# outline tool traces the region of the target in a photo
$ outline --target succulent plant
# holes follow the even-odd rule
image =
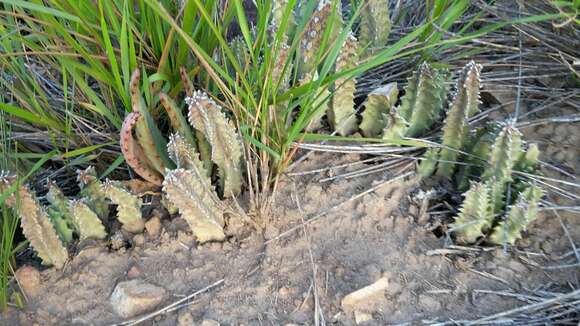
[[[480,87],[480,76],[481,66],[472,61],[463,68],[463,69],[457,82],[456,93],[453,99],[443,129],[442,142],[444,146],[440,152],[440,162],[437,170],[437,174],[448,178],[452,176],[455,169],[455,164],[459,155],[459,151],[463,148],[467,135],[467,120],[473,116],[478,110]]]
[[[224,222],[223,214],[224,212],[224,207],[217,195],[209,179],[205,173],[199,169],[200,163],[193,164],[192,169],[176,169],[168,172],[163,185],[163,190],[167,197],[178,209],[182,216],[188,223],[199,242],[214,241],[220,241],[224,239],[225,235],[223,230]]]
[[[143,231],[144,227],[144,223],[141,212],[142,200],[138,197],[130,192],[122,183],[118,181],[106,180],[103,186],[103,189],[106,195],[113,203],[117,205],[117,218],[122,225],[122,228],[127,231],[133,233],[139,233]]]
[[[208,172],[208,174],[211,173],[212,167],[211,154],[211,150],[210,145],[206,139],[202,131],[194,130],[194,133],[197,145],[197,148],[205,168]],[[191,97],[194,95],[195,91],[193,84],[189,78],[185,69],[182,66],[180,69],[180,75],[185,93],[186,97]]]
[[[530,186],[519,180],[514,180],[512,176],[514,169],[519,166],[532,171],[537,168],[538,151],[536,146],[530,146],[529,154],[522,154],[522,145],[521,134],[509,121],[498,134],[491,146],[487,139],[491,133],[484,129],[480,131],[481,135],[475,144],[480,144],[483,139],[486,143],[486,150],[478,153],[478,148],[472,148],[473,152],[480,156],[486,151],[489,151],[489,156],[481,177],[482,182],[473,184],[466,194],[466,198],[463,204],[462,213],[456,219],[454,225],[468,224],[465,229],[455,230],[462,242],[474,242],[477,237],[487,232],[496,215],[501,222],[493,229],[489,239],[492,243],[499,244],[507,243],[512,244],[520,237],[520,233],[536,217],[538,203],[542,195],[541,189],[536,186]],[[490,223],[476,222],[470,224],[463,211],[472,212],[475,203],[483,205],[484,194]],[[517,196],[515,204],[511,206],[508,213],[504,217],[505,205],[505,195],[508,184],[511,184],[512,196]],[[470,216],[478,215],[471,212]]]
[[[275,35],[281,27],[281,24],[288,6],[288,0],[273,0],[272,3],[272,17],[270,23],[270,30],[272,35]],[[293,9],[292,7],[286,23],[286,27],[284,31],[285,35],[285,38],[287,38],[293,33],[295,26],[296,22],[295,22]]]
[[[333,44],[342,26],[342,17],[340,1],[334,0],[321,0],[315,9],[305,28],[300,47],[301,53],[301,71],[303,76],[316,72],[316,63],[321,61],[316,59],[321,56],[325,49],[321,49],[324,33],[329,27],[331,34],[326,44]]]
[[[360,22],[359,37],[361,46],[367,49],[366,53],[371,54],[375,52],[386,45],[388,40],[391,29],[391,22],[389,14],[389,0],[368,0],[365,6],[363,6],[360,16]]]
[[[436,170],[440,153],[441,148],[431,147],[424,153],[423,158],[420,162],[418,166],[418,173],[423,177],[428,177],[432,175]]]
[[[316,94],[314,99],[311,104],[312,111],[314,111],[312,118],[310,120],[310,124],[306,127],[306,131],[310,132],[319,130],[322,126],[322,118],[326,112],[329,108],[331,96],[331,92],[329,90],[327,86],[321,86]],[[315,83],[318,79],[318,73],[316,72],[313,74],[306,74],[300,82],[301,84],[305,84],[310,82]]]
[[[387,142],[395,140],[399,140],[404,137],[408,129],[408,125],[407,121],[400,116],[397,109],[393,109],[390,113],[386,115],[386,125],[384,129],[382,138]]]
[[[486,183],[475,182],[477,183],[472,183],[470,188],[464,195],[465,199],[455,220],[451,227],[458,236],[461,241],[469,243],[475,242],[478,237],[482,236],[484,231],[492,225],[494,218],[490,203],[490,189]]]
[[[233,125],[226,117],[222,111],[221,107],[212,99],[208,97],[206,93],[197,91],[187,100],[189,107],[189,113],[188,118],[191,125],[197,130],[202,132],[209,143],[211,147],[211,159],[217,165],[219,174],[221,187],[224,197],[234,196],[240,193],[242,182],[241,162],[242,156],[242,145]]]
[[[15,210],[20,217],[20,223],[24,234],[29,241],[31,246],[36,252],[41,259],[44,265],[52,265],[59,269],[63,267],[68,258],[68,254],[67,249],[63,245],[53,225],[50,221],[47,213],[45,209],[39,202],[34,193],[29,190],[26,186],[18,184],[16,176],[1,172],[0,175],[0,192],[3,192],[12,186],[16,184],[16,191],[9,196],[5,202],[8,206]]]
[[[522,149],[521,133],[509,122],[499,133],[495,140],[491,150],[487,165],[481,177],[485,181],[491,180],[493,184],[491,188],[491,199],[494,212],[498,213],[502,211],[503,201],[507,183],[513,181],[512,176],[512,172]]]
[[[73,220],[79,235],[79,240],[90,239],[104,239],[107,235],[104,227],[97,215],[86,203],[81,200],[71,200],[69,205]]]
[[[73,241],[73,230],[70,225],[68,221],[66,220],[61,212],[57,210],[52,207],[48,207],[46,210],[50,220],[52,223],[60,239],[64,245],[67,245]]]
[[[376,137],[381,135],[387,124],[386,118],[396,103],[399,92],[398,93],[397,83],[390,83],[378,88],[377,88],[368,94],[366,101],[364,103],[365,108],[362,114],[362,120],[360,126],[362,134],[367,137]]]
[[[182,114],[181,110],[177,105],[168,95],[164,93],[159,93],[159,99],[161,104],[165,109],[167,113],[171,123],[174,132],[179,134],[187,140],[196,151],[197,151],[196,141],[191,128],[189,126],[186,117]]]
[[[283,43],[280,47],[279,51],[272,68],[271,80],[274,85],[278,85],[278,91],[281,92],[285,91],[288,89],[291,77],[292,68],[292,63],[287,60],[290,55],[290,47]],[[288,65],[285,67],[286,63]]]
[[[336,130],[339,135],[345,136],[351,134],[357,129],[356,112],[354,108],[355,88],[356,82],[354,78],[340,78],[335,82],[336,88],[332,96],[332,104],[328,111],[329,122],[332,128]],[[337,60],[336,67],[337,71],[352,69],[357,65],[358,59],[357,51],[358,49],[358,44],[356,39],[352,33],[349,33],[342,47]]]
[[[534,185],[531,185],[518,195],[516,202],[510,208],[505,220],[500,222],[494,229],[490,237],[491,243],[500,244],[508,243],[513,245],[521,236],[521,232],[525,230],[529,224],[537,217],[538,211],[538,204],[543,194],[542,189]]]
[[[130,112],[124,120],[121,130],[121,136],[120,141],[121,149],[127,163],[132,167],[135,172],[149,182],[159,185],[163,182],[163,177],[154,166],[153,167],[145,154],[144,149],[140,144],[138,140],[134,138],[133,131],[138,123],[138,122],[143,120],[142,115],[138,112]]]
[[[80,196],[85,202],[99,217],[102,221],[106,221],[108,219],[109,211],[109,205],[105,194],[102,187],[102,184],[98,177],[94,167],[90,166],[86,170],[77,170],[77,179],[80,189]]]
[[[183,137],[179,134],[170,134],[170,140],[168,144],[168,151],[171,158],[176,164],[177,168],[192,169],[196,168],[200,170],[203,174],[208,175],[203,164],[199,158],[199,154],[195,150],[189,141],[188,141]]]
[[[68,205],[68,200],[65,196],[60,188],[53,182],[49,180],[48,189],[49,189],[47,193],[46,198],[50,205],[47,209],[48,215],[56,230],[59,237],[64,244],[70,243],[73,239],[73,231],[74,225],[72,219],[72,214]]]
[[[137,117],[133,118],[134,122],[131,126],[131,130],[135,130],[135,137],[139,146],[144,154],[144,158],[149,167],[153,168],[159,174],[163,175],[166,168],[172,168],[173,164],[168,157],[166,150],[166,143],[154,122],[147,108],[139,90],[140,72],[137,68],[131,77],[130,88],[131,99],[133,112]],[[129,160],[126,161],[130,164]]]
[[[439,118],[443,110],[447,93],[447,72],[443,70],[433,69],[428,63],[424,62],[408,81],[399,111],[400,116],[410,124],[405,134],[409,137],[418,137],[425,133]]]
[[[515,163],[514,170],[527,173],[534,173],[536,172],[539,160],[539,156],[540,152],[537,144],[533,143],[529,144],[527,150],[523,151],[519,153]]]
[[[460,156],[460,160],[466,164],[459,167],[455,175],[455,178],[458,185],[458,189],[464,191],[469,188],[469,181],[475,177],[480,176],[483,172],[487,160],[490,154],[491,148],[494,141],[494,137],[495,133],[491,127],[488,126],[478,129],[469,137],[465,147],[465,154]]]

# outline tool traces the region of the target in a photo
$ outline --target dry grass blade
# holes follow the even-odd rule
[[[561,318],[558,313],[553,311],[554,308],[562,308],[573,304],[573,310],[569,311],[570,315],[577,313],[580,308],[580,290],[576,290],[574,291],[551,298],[527,305],[495,314],[471,321],[466,321],[464,325],[478,325],[498,323],[506,320],[506,317],[512,317],[511,322],[515,324],[524,325],[524,323],[529,323],[526,325],[532,325],[539,314],[545,313],[548,314],[542,317],[544,318],[549,318],[552,313],[556,319],[551,322],[558,322],[557,318]],[[546,322],[550,322],[550,319],[546,319]]]

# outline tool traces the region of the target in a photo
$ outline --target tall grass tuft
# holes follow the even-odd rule
[[[125,115],[131,108],[129,85],[131,74],[137,67],[143,71],[144,86],[141,90],[154,117],[163,121],[167,118],[159,108],[158,99],[152,95],[160,91],[175,95],[181,91],[179,68],[184,67],[191,78],[204,79],[206,75],[197,68],[198,62],[183,39],[177,35],[171,25],[162,19],[142,0],[104,0],[90,1],[60,0],[40,1],[9,0],[0,2],[0,68],[0,91],[9,95],[0,105],[0,110],[9,113],[7,118],[13,126],[13,131],[21,134],[18,146],[21,152],[39,153],[57,150],[57,160],[70,164],[71,159],[82,160],[84,164],[98,157],[103,167],[114,162],[116,167],[123,161],[117,145],[118,133]],[[233,16],[231,11],[221,11],[219,1],[215,0],[204,1],[203,7],[210,20],[224,21],[212,32],[192,1],[162,0],[158,1],[178,23],[179,27],[207,52],[212,54],[218,43],[213,33],[223,34]]]

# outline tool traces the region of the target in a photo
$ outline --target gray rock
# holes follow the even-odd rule
[[[155,285],[147,283],[138,279],[118,283],[113,292],[110,299],[110,302],[115,312],[120,316],[124,318],[134,317],[135,316],[150,311],[158,305],[165,299],[166,295],[165,289]]]

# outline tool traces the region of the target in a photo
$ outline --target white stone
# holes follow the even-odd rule
[[[355,323],[358,325],[374,320],[371,314],[366,313],[355,310],[354,315]]]
[[[113,292],[110,299],[110,302],[115,312],[120,316],[124,318],[133,317],[150,311],[158,305],[165,299],[166,295],[165,289],[155,285],[147,283],[141,280],[137,279],[118,283]]]
[[[388,287],[389,283],[387,277],[383,277],[374,283],[351,293],[344,297],[341,303],[343,309],[348,309],[357,306],[362,305],[366,305],[371,304],[374,299],[384,294],[384,292]]]

